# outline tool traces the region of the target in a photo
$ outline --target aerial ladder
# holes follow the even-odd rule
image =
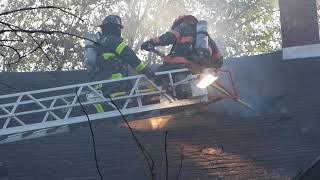
[[[37,90],[5,95],[0,96],[0,144],[50,135],[70,131],[70,126],[90,121],[108,120],[108,119],[122,115],[127,116],[150,111],[193,105],[201,103],[209,103],[218,101],[225,98],[237,101],[248,108],[252,109],[252,107],[241,100],[238,95],[230,72],[224,71],[229,74],[233,86],[231,91],[227,90],[220,84],[216,82],[211,85],[212,88],[220,92],[223,96],[210,96],[209,88],[201,89],[196,86],[198,75],[189,74],[186,78],[176,82],[173,77],[177,74],[187,72],[189,69],[179,69],[166,71],[156,73],[156,76],[166,76],[169,80],[169,84],[172,90],[170,93],[158,86],[144,75],[131,76],[116,80],[108,80],[71,85],[46,89]],[[94,88],[98,85],[108,87],[117,83],[125,83],[130,87],[127,87],[127,93],[116,97],[111,97]],[[191,97],[181,99],[175,97],[176,93],[176,87],[182,84],[187,84],[190,88],[192,92]],[[91,108],[96,104],[103,104],[105,108],[103,112],[87,111],[87,116],[82,110]],[[158,97],[159,101],[150,103],[146,103],[145,99],[150,99],[150,97]]]

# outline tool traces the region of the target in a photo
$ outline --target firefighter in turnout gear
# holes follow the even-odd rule
[[[221,67],[223,63],[223,57],[219,51],[215,42],[209,35],[207,31],[207,25],[206,21],[198,21],[198,19],[191,15],[184,15],[178,17],[174,22],[171,28],[171,30],[163,34],[158,37],[153,38],[145,42],[141,45],[141,49],[145,50],[150,51],[156,46],[162,46],[173,45],[170,54],[166,57],[164,62],[174,60],[178,57],[183,57],[187,60],[195,64],[204,64],[208,67],[217,69]],[[201,48],[201,42],[207,43],[207,47],[204,48],[207,49],[207,52],[201,52],[202,50],[198,51],[199,43]],[[204,41],[200,40],[204,38]],[[179,62],[179,60],[176,61]]]
[[[121,30],[123,27],[120,16],[114,15],[110,15],[105,18],[100,26],[102,32],[101,37],[98,41],[100,45],[97,46],[97,62],[95,63],[94,74],[90,76],[92,76],[95,81],[110,79],[109,80],[119,79],[123,77],[128,76],[128,65],[130,65],[137,73],[144,74],[151,79],[154,76],[140,59],[136,55],[132,49],[126,44],[121,36]],[[97,85],[94,89],[100,90],[106,95],[111,97],[121,96],[126,94],[125,90],[127,85],[123,83],[116,83],[110,87],[104,87],[101,85]],[[97,112],[104,112],[103,104],[95,104],[95,108]]]

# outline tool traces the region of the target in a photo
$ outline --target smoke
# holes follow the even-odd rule
[[[267,0],[267,2],[271,4],[271,6],[277,9],[279,9],[279,0]],[[316,0],[318,1],[320,0]]]
[[[278,52],[268,54],[232,59],[226,60],[223,69],[231,70],[231,71],[234,76],[235,81],[238,92],[241,99],[253,107],[256,111],[254,112],[233,101],[225,99],[211,106],[214,114],[218,115],[237,116],[253,116],[265,114],[282,113],[286,113],[285,102],[287,98],[287,87],[285,81],[285,76],[281,62],[282,54]],[[231,88],[229,79],[226,75],[220,74],[218,81],[228,89]]]

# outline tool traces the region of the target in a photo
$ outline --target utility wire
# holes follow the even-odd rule
[[[133,131],[129,123],[121,111],[113,100],[109,95],[105,95],[110,99],[110,101],[116,108],[116,109],[120,114],[123,120],[126,124],[129,129],[132,136],[138,146],[144,157],[147,163],[149,169],[150,175],[152,180],[155,180],[154,165],[154,161],[151,155],[145,148],[141,143]],[[86,114],[88,121],[92,137],[94,156],[95,160],[96,168],[99,174],[101,180],[103,180],[103,178],[99,165],[96,150],[96,146],[94,134],[92,127],[91,121],[90,121],[88,113],[86,112],[84,107],[81,103],[77,94],[78,88],[76,88],[76,93],[77,99],[84,113]]]
[[[81,108],[85,114],[87,118],[90,129],[91,134],[92,144],[94,155],[95,162],[96,168],[100,177],[101,180],[103,180],[104,179],[100,169],[97,157],[96,145],[95,138],[93,130],[91,121],[90,120],[89,116],[85,109],[80,100],[77,91],[78,93],[78,87],[76,87],[76,94],[78,103],[80,104]]]
[[[166,167],[166,175],[165,180],[168,180],[169,176],[169,164],[168,160],[167,147],[167,141],[168,131],[165,131],[165,153]]]
[[[107,96],[110,100],[111,103],[115,106],[117,110],[120,114],[122,118],[122,119],[126,124],[129,129],[132,136],[134,140],[138,146],[144,157],[147,162],[147,163],[152,180],[155,180],[154,167],[154,162],[152,157],[150,153],[146,150],[137,137],[134,132],[128,121],[123,114],[111,97],[108,94]]]
[[[180,163],[177,176],[176,179],[177,180],[181,179],[180,178],[183,166],[183,162],[184,158],[183,151],[184,147],[182,146],[180,149]]]

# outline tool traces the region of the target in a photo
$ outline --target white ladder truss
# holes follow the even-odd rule
[[[192,98],[179,100],[174,98],[159,87],[143,75],[137,75],[115,80],[108,80],[79,84],[39,90],[18,93],[0,96],[0,143],[5,143],[20,140],[33,138],[61,132],[67,132],[69,125],[84,122],[88,120],[81,107],[82,104],[89,115],[90,121],[100,120],[113,117],[120,116],[119,112],[112,102],[115,102],[123,115],[127,115],[161,109],[195,104],[207,100],[207,94],[205,93]],[[130,87],[125,95],[115,97],[110,100],[108,96],[105,96],[94,88],[98,84],[107,87],[117,83],[127,83]],[[193,83],[196,75],[191,75],[179,82],[174,82],[173,73],[179,73],[188,71],[188,69],[179,69],[177,70],[165,71],[156,73],[156,75],[167,76],[170,82],[169,83],[173,88],[173,97],[176,93],[174,88],[181,83]],[[154,104],[144,104],[143,99],[152,96],[157,96],[161,97],[161,101]],[[103,104],[105,108],[104,112],[97,113],[96,111],[90,111],[94,106],[94,104]],[[142,92],[142,86],[152,88],[152,92]],[[94,96],[96,98],[88,98],[88,95]]]

